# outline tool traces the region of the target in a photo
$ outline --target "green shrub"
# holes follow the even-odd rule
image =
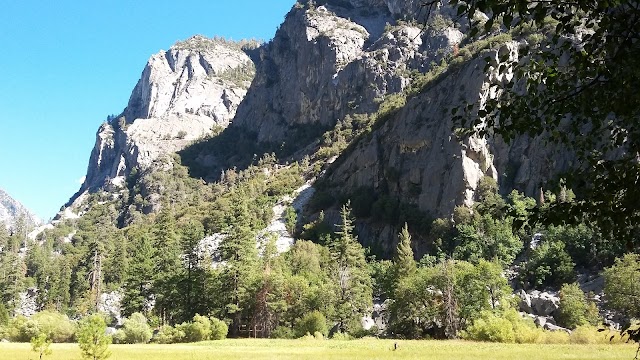
[[[169,344],[182,342],[185,336],[184,332],[173,327],[169,325],[162,325],[152,339],[153,343],[165,344]]]
[[[211,327],[211,332],[210,339],[213,340],[221,340],[226,338],[228,333],[228,326],[225,322],[214,317],[210,317]]]
[[[123,344],[127,343],[126,340],[126,335],[124,331],[125,330],[119,329],[112,335],[112,342],[115,344]]]
[[[331,338],[335,340],[352,340],[353,338],[352,336],[347,333],[337,332],[333,334]]]
[[[605,344],[609,343],[610,338],[612,335],[603,332],[599,332],[597,328],[593,326],[587,325],[581,325],[576,328],[570,335],[570,343],[581,344]]]
[[[270,336],[271,338],[280,339],[294,339],[295,337],[294,331],[290,327],[282,326],[278,326],[271,332]]]
[[[563,331],[542,331],[543,335],[538,342],[548,344],[567,344],[570,340],[570,336],[567,332]]]
[[[573,329],[579,326],[590,324],[595,325],[599,323],[599,318],[597,309],[593,303],[588,303],[585,295],[580,288],[578,284],[574,283],[572,284],[564,284],[560,291],[560,303],[557,315],[555,316],[558,323],[558,325],[568,328]]]
[[[321,312],[317,311],[312,312],[307,314],[295,324],[294,329],[296,337],[301,337],[308,333],[313,335],[315,332],[319,332],[326,336],[328,332],[328,330],[325,316]]]
[[[21,315],[19,315],[11,320],[7,328],[7,334],[10,341],[17,342],[29,342],[31,338],[36,336],[41,332],[36,321],[27,318]]]
[[[152,336],[152,332],[150,326],[148,325],[146,317],[140,313],[137,312],[132,314],[130,318],[124,320],[123,328],[117,332],[114,341],[121,341],[129,344],[148,343]],[[121,330],[123,334],[118,334]]]
[[[46,334],[51,341],[55,343],[71,342],[74,340],[76,328],[75,323],[70,320],[66,315],[51,311],[43,311],[32,315],[31,320],[36,322],[40,332]]]
[[[508,319],[489,312],[484,312],[480,318],[476,319],[463,335],[463,337],[470,340],[507,343],[514,343],[516,339],[512,324]]]
[[[472,325],[465,331],[463,331],[463,338],[471,340],[482,341],[512,343],[536,343],[544,340],[546,332],[536,327],[531,319],[522,317],[518,312],[513,309],[509,309],[503,312],[497,313],[487,311],[483,311],[480,317],[474,321]]]
[[[197,314],[194,317],[192,322],[183,323],[175,327],[178,331],[182,331],[184,334],[183,342],[196,342],[200,341],[209,340],[212,334],[212,324],[208,317]],[[219,327],[217,336],[221,336],[220,335],[224,329],[223,329],[217,321],[215,325]],[[226,332],[224,334],[226,337]]]
[[[536,326],[532,319],[528,317],[522,317],[518,312],[513,309],[506,310],[503,316],[511,322],[514,332],[515,338],[515,342],[519,344],[530,343],[536,343],[540,341],[540,339],[544,337],[544,331]]]
[[[379,331],[378,327],[376,326],[371,327],[369,330],[364,329],[362,326],[358,326],[358,327],[351,331],[351,336],[352,334],[353,338],[359,339],[367,337],[374,337],[378,335]]]

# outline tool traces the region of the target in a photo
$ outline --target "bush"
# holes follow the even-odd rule
[[[75,323],[70,320],[66,315],[51,311],[43,311],[33,315],[31,320],[36,322],[40,332],[46,334],[48,338],[54,343],[73,342],[74,340],[76,328]]]
[[[574,284],[564,284],[560,291],[560,303],[556,319],[559,325],[568,328],[573,329],[579,326],[590,324],[595,325],[599,323],[599,318],[597,309],[593,303],[588,303],[585,295],[577,284],[573,283]]]
[[[337,332],[333,334],[331,338],[335,340],[352,340],[353,338],[352,336],[347,333]]]
[[[153,343],[166,344],[170,344],[175,343],[182,342],[185,336],[184,332],[173,327],[169,325],[162,325],[152,339]]]
[[[211,322],[207,317],[196,314],[193,319],[193,322],[183,323],[177,326],[178,329],[184,331],[185,336],[184,339],[185,342],[195,342],[207,340],[211,337]]]
[[[530,343],[536,343],[540,341],[540,339],[544,337],[544,331],[536,326],[531,318],[527,317],[523,317],[516,311],[511,309],[504,312],[504,317],[510,321],[513,327],[515,338],[515,342],[519,344]]]
[[[278,326],[271,332],[270,336],[271,338],[280,339],[294,339],[295,337],[294,331],[290,327],[282,326]]]
[[[356,327],[351,333],[352,337],[358,339],[368,337],[375,337],[379,334],[379,330],[377,326],[373,326],[368,330],[365,329],[361,326]]]
[[[540,340],[541,343],[548,344],[567,344],[570,340],[570,336],[567,332],[563,331],[543,331],[542,333],[543,335]]]
[[[148,325],[146,317],[140,313],[137,312],[132,314],[130,318],[124,320],[124,324],[122,329],[118,331],[114,337],[114,341],[131,344],[144,343],[148,343],[152,336],[152,332],[150,326]]]
[[[27,318],[21,315],[19,315],[10,321],[6,331],[9,339],[14,342],[29,342],[31,338],[36,336],[41,332],[36,321]]]
[[[480,316],[467,330],[463,332],[463,338],[471,340],[510,343],[534,343],[538,342],[545,337],[544,331],[536,327],[531,319],[522,317],[518,312],[513,309],[509,309],[501,313],[495,313],[488,311],[483,311]]]
[[[211,332],[210,339],[213,340],[221,340],[226,338],[228,333],[228,326],[225,322],[214,317],[210,317],[211,327]]]
[[[611,336],[615,336],[608,333],[601,332],[600,333],[596,327],[588,325],[578,326],[570,335],[570,342],[577,344],[608,344]]]
[[[296,323],[294,329],[296,337],[301,337],[308,333],[309,334],[314,334],[315,332],[319,332],[325,336],[327,335],[328,331],[326,320],[324,315],[318,311],[314,311],[309,313]]]
[[[640,302],[632,300],[640,298],[640,282],[637,280],[640,279],[640,255],[636,254],[627,254],[621,258],[617,259],[612,267],[605,269],[604,273],[605,285],[604,292],[606,295],[606,304],[607,308],[616,311],[625,316],[631,318],[640,318]]]
[[[512,324],[509,320],[491,313],[485,312],[481,317],[476,320],[466,331],[463,337],[471,340],[493,342],[510,343],[514,343],[516,339]]]

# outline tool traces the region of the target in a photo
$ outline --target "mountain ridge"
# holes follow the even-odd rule
[[[24,220],[28,229],[42,224],[42,220],[32,213],[21,203],[10,196],[7,192],[0,188],[0,224],[3,224],[9,230],[14,230],[19,221]]]

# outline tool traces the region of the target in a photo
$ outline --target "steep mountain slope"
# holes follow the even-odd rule
[[[430,68],[432,62],[439,62],[462,38],[462,33],[452,25],[423,32],[417,23],[401,22],[391,27],[399,13],[408,20],[413,19],[414,5],[393,1],[325,1],[323,6],[297,5],[291,10],[271,43],[264,47],[257,70],[256,80],[239,108],[234,124],[256,132],[259,141],[285,142],[311,128],[310,134],[318,134],[317,129],[330,128],[347,114],[373,112],[382,98],[387,94],[401,92],[410,82],[412,72],[424,72]]]
[[[456,206],[473,206],[478,181],[487,175],[497,180],[504,194],[515,188],[534,197],[554,174],[571,166],[571,158],[559,149],[544,147],[539,139],[520,138],[507,146],[498,138],[459,138],[453,133],[450,110],[464,102],[480,104],[500,94],[488,92],[489,84],[510,81],[511,73],[501,74],[496,70],[504,57],[517,58],[518,43],[497,31],[479,44],[465,42],[466,23],[456,22],[455,11],[444,1],[428,15],[418,2],[385,0],[331,1],[296,3],[271,42],[253,50],[255,65],[240,44],[195,37],[151,57],[122,115],[100,126],[85,182],[69,204],[78,207],[89,193],[104,189],[118,199],[126,187],[132,190],[118,211],[124,213],[132,203],[142,213],[158,212],[167,186],[150,180],[153,174],[168,173],[175,165],[172,154],[180,152],[180,162],[188,167],[189,173],[210,183],[237,177],[236,173],[257,162],[266,153],[276,153],[275,161],[283,164],[309,156],[316,169],[326,170],[315,174],[322,188],[318,195],[335,200],[309,207],[303,212],[308,222],[322,210],[335,218],[337,199],[350,199],[366,193],[366,206],[371,208],[376,201],[394,204],[385,211],[414,208],[425,219],[450,216]],[[358,225],[364,242],[390,253],[400,226],[396,221],[371,219],[371,210],[360,212]],[[493,68],[486,71],[483,60],[478,60],[482,51],[494,59]]]
[[[25,222],[28,227],[36,226],[41,224],[41,220],[34,215],[22,204],[14,199],[8,194],[4,190],[0,189],[0,224],[3,224],[9,229],[16,225],[16,223],[21,217]]]
[[[500,74],[497,70],[504,56],[517,59],[518,43],[507,34],[499,35],[499,29],[478,44],[463,41],[467,25],[460,22],[445,0],[426,19],[424,9],[415,1],[324,1],[295,6],[287,16],[272,42],[262,48],[255,78],[229,129],[253,134],[255,141],[271,145],[266,149],[276,149],[282,161],[300,159],[305,155],[326,166],[327,171],[319,176],[324,193],[335,199],[353,199],[359,191],[367,194],[369,208],[377,200],[393,202],[396,208],[407,206],[420,211],[423,218],[449,217],[456,206],[473,206],[478,181],[486,176],[496,179],[505,195],[515,188],[535,198],[558,172],[571,168],[571,158],[563,150],[545,146],[540,139],[518,138],[508,146],[499,138],[458,138],[453,131],[451,109],[465,102],[481,104],[500,95],[487,91],[490,84],[511,81],[511,73]],[[358,226],[363,241],[389,254],[393,250],[400,224],[366,220],[370,213],[366,211]],[[209,167],[209,180],[216,180],[220,172],[242,164],[222,160],[216,146],[202,148],[192,168]],[[329,203],[306,212],[311,219],[322,209],[335,220],[336,213]],[[482,58],[493,57],[493,67],[486,72]],[[323,146],[331,149],[322,154],[339,155],[335,164],[331,156],[321,155]],[[418,257],[427,249],[421,248]]]
[[[195,314],[207,314],[227,320],[233,336],[267,336],[278,327],[290,331],[305,315],[319,310],[331,324],[345,324],[343,310],[358,329],[373,308],[377,314],[386,313],[384,299],[404,301],[406,319],[396,318],[390,337],[415,328],[412,337],[445,336],[444,320],[425,319],[419,327],[409,325],[422,315],[407,311],[426,294],[413,281],[428,285],[436,307],[449,289],[433,288],[455,270],[461,286],[471,285],[494,301],[492,286],[500,282],[507,297],[512,295],[504,271],[515,286],[553,286],[574,281],[574,264],[590,265],[603,254],[612,259],[622,254],[621,249],[604,246],[584,246],[602,237],[589,229],[564,228],[576,234],[576,246],[559,242],[563,228],[541,229],[530,246],[531,234],[513,229],[512,224],[528,218],[537,198],[557,172],[571,168],[572,158],[564,149],[547,146],[541,138],[518,137],[507,145],[498,136],[464,136],[454,128],[452,109],[470,103],[475,111],[501,94],[490,85],[509,83],[514,75],[504,61],[517,60],[526,34],[507,32],[498,27],[479,38],[466,37],[467,25],[458,21],[445,0],[427,16],[419,0],[333,0],[297,2],[270,43],[259,45],[193,37],[151,57],[123,113],[101,125],[84,184],[58,218],[26,245],[32,257],[27,263],[39,292],[30,298],[33,305],[77,314],[106,307],[117,318],[143,311],[173,326],[194,319]],[[8,301],[14,308],[28,281],[16,287]],[[396,266],[401,252],[407,266],[404,282]],[[571,201],[570,189],[557,188],[559,201]],[[485,307],[496,305],[473,294],[474,304]],[[396,251],[400,230],[406,222],[402,251]],[[533,253],[540,259],[520,261]],[[4,283],[18,283],[4,275]],[[15,247],[14,260],[23,248]],[[424,269],[417,272],[414,260]],[[387,260],[398,253],[394,263]]]
[[[195,36],[185,41],[177,43],[167,51],[161,51],[150,58],[122,114],[102,124],[96,136],[96,144],[91,154],[85,181],[78,192],[70,201],[69,206],[84,194],[103,188],[116,190],[125,186],[125,180],[132,170],[143,171],[151,167],[155,160],[165,155],[172,154],[198,139],[208,136],[229,124],[253,77],[254,67],[252,60],[247,54],[257,44],[228,42],[222,39],[208,39],[201,36]]]

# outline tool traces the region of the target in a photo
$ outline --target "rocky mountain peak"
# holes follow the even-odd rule
[[[399,22],[397,18],[415,18],[410,9],[419,5],[417,1],[365,0],[337,1],[339,0],[298,3],[287,16],[273,40],[263,49],[255,80],[245,100],[239,108],[235,123],[257,133],[259,141],[282,142],[303,127],[331,127],[348,114],[375,112],[380,99],[387,95],[400,92],[409,84],[411,71],[426,72],[433,62],[438,63],[463,36],[450,20],[437,31],[423,31],[418,25],[405,21]],[[444,14],[444,4],[438,14]]]
[[[150,57],[131,95],[127,106],[121,115],[109,120],[101,125],[96,136],[96,144],[92,152],[85,181],[78,193],[71,199],[70,203],[88,191],[108,187],[123,187],[126,177],[132,169],[145,170],[159,157],[177,152],[197,139],[205,137],[215,131],[228,126],[253,79],[256,67],[247,53],[258,47],[258,43],[254,41],[233,42],[220,38],[211,39],[198,35],[175,44],[168,50],[163,50]]]
[[[237,104],[250,84],[254,71],[254,64],[242,48],[242,43],[236,43],[220,39],[209,39],[198,35],[175,44],[167,51],[161,51],[151,56],[146,65],[139,80],[132,93],[128,105],[123,114],[128,124],[138,119],[159,118],[179,114],[189,114],[211,118],[217,125],[226,126],[233,117]]]
[[[28,227],[40,225],[42,222],[39,218],[34,215],[23,205],[8,194],[4,190],[0,189],[0,224],[4,224],[8,230],[14,227],[19,219],[22,218]]]

